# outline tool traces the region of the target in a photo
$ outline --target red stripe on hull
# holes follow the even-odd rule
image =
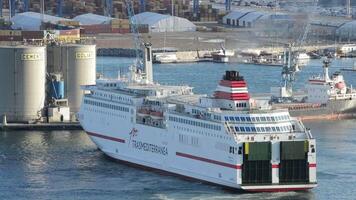
[[[121,143],[125,143],[125,140],[124,139],[116,138],[112,137],[99,134],[95,133],[87,132],[87,134],[91,136],[100,138],[109,140]]]
[[[212,185],[220,186],[227,189],[231,189],[232,191],[236,191],[236,190],[244,192],[274,192],[293,191],[299,191],[312,189],[312,187],[308,188],[287,188],[267,189],[253,189],[249,190],[249,189],[236,188],[216,183],[204,180],[203,180],[189,176],[180,174],[173,172],[168,171],[147,166],[135,163],[117,158],[115,158],[105,154],[109,158],[113,160],[126,165],[129,166],[142,169],[147,171],[151,171],[161,175],[168,175],[184,179],[185,180],[201,182],[206,183]]]
[[[296,191],[300,191],[309,190],[313,188],[311,187],[306,187],[302,188],[279,188],[263,189],[245,189],[246,191],[251,192],[285,192]]]
[[[279,168],[279,164],[272,164],[272,168]]]
[[[209,163],[222,166],[240,170],[241,169],[241,165],[235,165],[227,163],[222,162],[209,159],[195,156],[188,154],[177,152],[176,151],[176,155],[179,156],[191,159],[200,161]]]
[[[310,163],[309,166],[309,168],[316,168],[316,163]]]

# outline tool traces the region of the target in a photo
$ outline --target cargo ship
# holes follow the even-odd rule
[[[334,72],[330,78],[329,71],[330,61],[326,59],[323,63],[323,75],[315,75],[309,78],[305,88],[307,93],[301,98],[288,98],[287,100],[274,96],[272,98],[271,102],[273,107],[278,108],[287,108],[292,116],[299,117],[304,120],[323,119],[335,119],[352,118],[356,117],[356,91],[352,87],[348,87],[346,84],[342,74],[339,72]],[[284,92],[280,92],[280,96]]]
[[[151,48],[149,44],[145,44],[143,69],[141,70],[134,66],[130,68],[128,75],[112,80],[107,79],[97,80],[95,85],[81,86],[85,93],[78,116],[80,123],[91,139],[102,152],[110,157],[129,164],[159,171],[225,187],[252,192],[272,192],[306,190],[311,189],[317,186],[316,172],[316,142],[309,130],[297,119],[290,116],[287,109],[274,109],[267,105],[263,105],[251,98],[244,78],[236,71],[227,71],[219,83],[215,92],[212,96],[194,94],[190,86],[177,86],[161,85],[153,81],[151,54]]]

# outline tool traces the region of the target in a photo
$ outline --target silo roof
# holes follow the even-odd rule
[[[87,25],[104,24],[109,24],[113,18],[112,17],[102,16],[104,15],[99,15],[91,13],[89,13],[85,14],[79,15],[73,18],[74,21],[78,21],[81,25]]]

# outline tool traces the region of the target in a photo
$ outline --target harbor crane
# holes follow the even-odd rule
[[[230,0],[225,0],[225,4],[226,12],[230,12],[231,11],[231,7],[232,1]]]
[[[24,12],[28,12],[29,10],[30,4],[30,0],[23,0],[24,8]]]
[[[139,33],[137,25],[137,20],[134,13],[133,2],[132,0],[125,0],[125,3],[129,20],[130,24],[131,33],[133,37],[134,46],[136,57],[135,64],[134,62],[135,67],[142,70],[143,68],[143,59],[142,44],[143,44],[140,33]]]
[[[9,0],[9,7],[10,15],[8,16],[13,17],[16,13],[16,0]]]
[[[0,18],[4,17],[3,16],[2,10],[3,8],[3,0],[0,0]]]
[[[105,0],[104,12],[105,16],[111,17],[112,16],[113,6],[113,1],[111,0]]]
[[[140,0],[140,11],[141,13],[146,11],[146,4],[145,0]]]
[[[199,3],[200,3],[199,0],[193,0],[193,17],[196,19],[200,18],[199,17],[200,11],[199,6],[200,8]]]
[[[63,0],[57,0],[57,15],[60,17],[64,16],[63,15],[62,9],[63,7]]]
[[[289,99],[293,97],[293,91],[292,91],[295,80],[296,73],[300,70],[299,63],[297,56],[305,42],[310,31],[311,25],[309,18],[313,18],[318,2],[318,0],[314,0],[314,2],[311,14],[308,19],[306,23],[304,31],[300,38],[297,40],[296,44],[288,44],[284,53],[284,60],[281,75],[281,91],[285,91],[280,93],[282,98],[287,98]]]

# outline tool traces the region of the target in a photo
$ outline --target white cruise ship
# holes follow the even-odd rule
[[[99,149],[109,156],[121,161],[182,176],[231,188],[254,192],[265,192],[306,190],[316,187],[316,147],[315,140],[308,129],[298,120],[291,117],[286,109],[270,109],[267,104],[263,104],[250,98],[244,78],[236,71],[227,71],[219,83],[213,96],[193,94],[191,86],[172,86],[162,85],[153,82],[152,73],[151,48],[149,44],[145,44],[145,66],[142,73],[133,68],[127,77],[116,80],[98,80],[96,85],[82,86],[85,93],[78,117],[82,126]]]

